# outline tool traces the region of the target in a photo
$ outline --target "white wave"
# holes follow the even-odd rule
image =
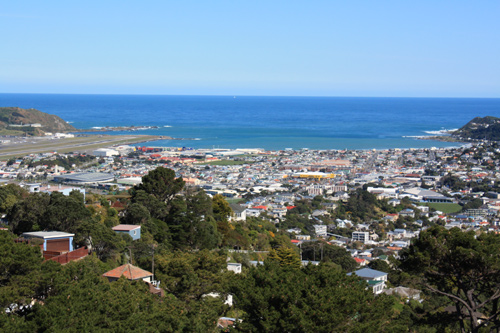
[[[421,136],[401,136],[404,138],[425,138],[430,137],[432,136],[427,136],[423,135]]]
[[[200,138],[194,138],[193,140],[199,141],[203,139]]]
[[[162,127],[169,128],[173,126],[170,125],[165,125]]]
[[[97,130],[104,128],[102,127],[92,127],[92,129],[99,129]]]
[[[439,135],[450,134],[450,133],[455,131],[459,129],[440,129],[442,130],[432,131],[424,131],[425,133],[433,135]]]
[[[72,121],[66,121],[66,123],[71,124],[75,122]]]

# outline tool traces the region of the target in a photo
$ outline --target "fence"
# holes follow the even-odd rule
[[[39,240],[35,241],[29,240],[31,239],[21,238],[17,238],[13,240],[15,241],[13,242],[18,243],[22,243],[27,244],[38,247],[43,251],[43,241],[41,244]]]
[[[84,257],[88,255],[88,251],[87,247],[82,247],[78,249],[73,251],[62,254],[58,252],[52,251],[44,251],[44,257],[46,260],[50,260],[58,262],[61,264],[65,264],[71,261],[73,261]]]

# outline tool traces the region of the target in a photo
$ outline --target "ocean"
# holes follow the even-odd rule
[[[82,95],[60,94],[0,94],[0,106],[12,106],[35,109],[59,116],[77,128],[86,129],[109,126],[156,126],[160,128],[135,131],[136,134],[160,135],[191,140],[161,140],[142,144],[146,146],[162,146],[204,148],[262,148],[270,150],[289,148],[330,149],[371,149],[449,147],[461,144],[420,139],[416,138],[458,128],[477,116],[500,116],[500,99],[450,98],[365,98],[343,97],[268,97],[246,96],[181,96],[159,95]],[[127,132],[111,132],[108,134],[123,134]]]

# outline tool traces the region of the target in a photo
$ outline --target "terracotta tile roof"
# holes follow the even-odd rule
[[[126,264],[118,267],[103,274],[104,277],[113,278],[119,278],[123,275],[126,278],[130,280],[136,280],[145,278],[153,275],[152,273],[139,268],[130,264]]]

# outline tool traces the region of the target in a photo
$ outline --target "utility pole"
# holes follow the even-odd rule
[[[132,259],[131,247],[127,248],[129,249],[129,263],[132,264],[133,264]]]
[[[155,266],[154,262],[155,246],[156,245],[152,244],[152,268],[153,280],[155,279],[154,274],[154,266]]]

